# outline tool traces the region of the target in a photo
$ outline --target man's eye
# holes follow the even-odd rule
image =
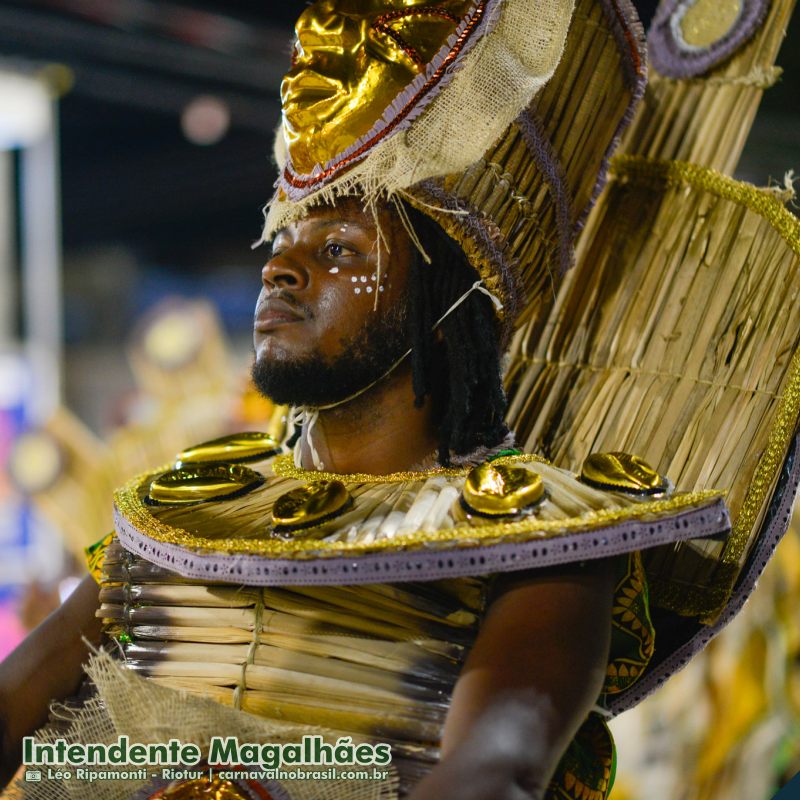
[[[325,246],[324,250],[325,254],[331,258],[337,259],[340,258],[355,255],[355,251],[351,248],[338,242],[328,242]]]

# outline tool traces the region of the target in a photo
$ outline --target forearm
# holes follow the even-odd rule
[[[78,691],[83,674],[82,665],[87,659],[88,649],[84,639],[96,644],[100,638],[100,621],[94,617],[98,604],[98,586],[88,575],[63,605],[32,632],[0,665],[0,727],[2,734],[2,764],[0,768],[0,785],[6,786],[21,762],[21,740],[46,722],[50,702],[63,699]]]
[[[614,574],[613,561],[572,568],[570,573],[545,573],[515,580],[492,603],[479,636],[455,688],[442,739],[442,761],[411,795],[412,800],[538,800],[544,793],[564,751],[594,705],[603,685],[609,650]]]

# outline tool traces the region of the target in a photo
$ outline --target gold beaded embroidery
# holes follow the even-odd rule
[[[402,471],[384,474],[356,473],[343,473],[309,470],[295,466],[292,454],[285,454],[276,457],[271,464],[275,476],[307,482],[336,480],[346,483],[373,484],[417,481],[439,476],[456,478],[466,476],[473,467],[469,466],[455,467],[438,467],[417,471]],[[545,458],[532,454],[520,454],[492,459],[491,463],[498,464],[518,462],[529,463],[549,463]]]

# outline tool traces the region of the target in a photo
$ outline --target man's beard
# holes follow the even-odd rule
[[[260,393],[277,404],[299,406],[324,406],[342,401],[367,388],[387,374],[404,353],[409,349],[407,328],[408,308],[404,302],[401,307],[392,308],[384,315],[372,314],[352,337],[341,340],[342,352],[335,360],[328,360],[317,353],[291,360],[262,358],[255,361],[251,372],[253,383]]]

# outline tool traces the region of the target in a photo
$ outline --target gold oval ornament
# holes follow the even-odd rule
[[[264,483],[265,479],[263,475],[240,465],[215,463],[184,463],[182,467],[163,473],[151,481],[147,497],[148,502],[158,505],[182,505],[231,499],[251,491]]]
[[[541,502],[545,495],[544,485],[541,476],[527,469],[507,464],[484,463],[472,469],[467,478],[463,490],[462,497],[464,504],[471,510],[484,516],[506,516],[518,514]]]
[[[228,780],[224,780],[217,777],[211,779],[204,777],[199,779],[194,779],[172,783],[163,791],[156,791],[148,800],[157,797],[161,800],[245,800],[252,796],[249,791],[246,795],[236,784]]]
[[[337,515],[346,509],[351,504],[351,497],[343,482],[336,480],[323,480],[294,489],[282,495],[275,501],[272,514],[274,527],[278,530],[291,530],[309,527]]]
[[[228,464],[237,464],[250,463],[263,460],[280,452],[280,448],[277,442],[271,435],[261,432],[242,432],[214,439],[183,450],[176,458],[175,468],[179,470],[185,463],[199,463],[222,462]]]
[[[679,20],[680,31],[684,42],[691,47],[705,49],[722,39],[733,30],[740,18],[744,9],[742,0],[695,0],[681,6],[682,12],[675,15]]]
[[[634,455],[622,452],[608,452],[606,453],[594,453],[587,457],[582,467],[580,478],[586,484],[604,490],[643,495],[655,495],[667,492],[671,489],[671,483],[667,478],[661,475],[642,459]]]

